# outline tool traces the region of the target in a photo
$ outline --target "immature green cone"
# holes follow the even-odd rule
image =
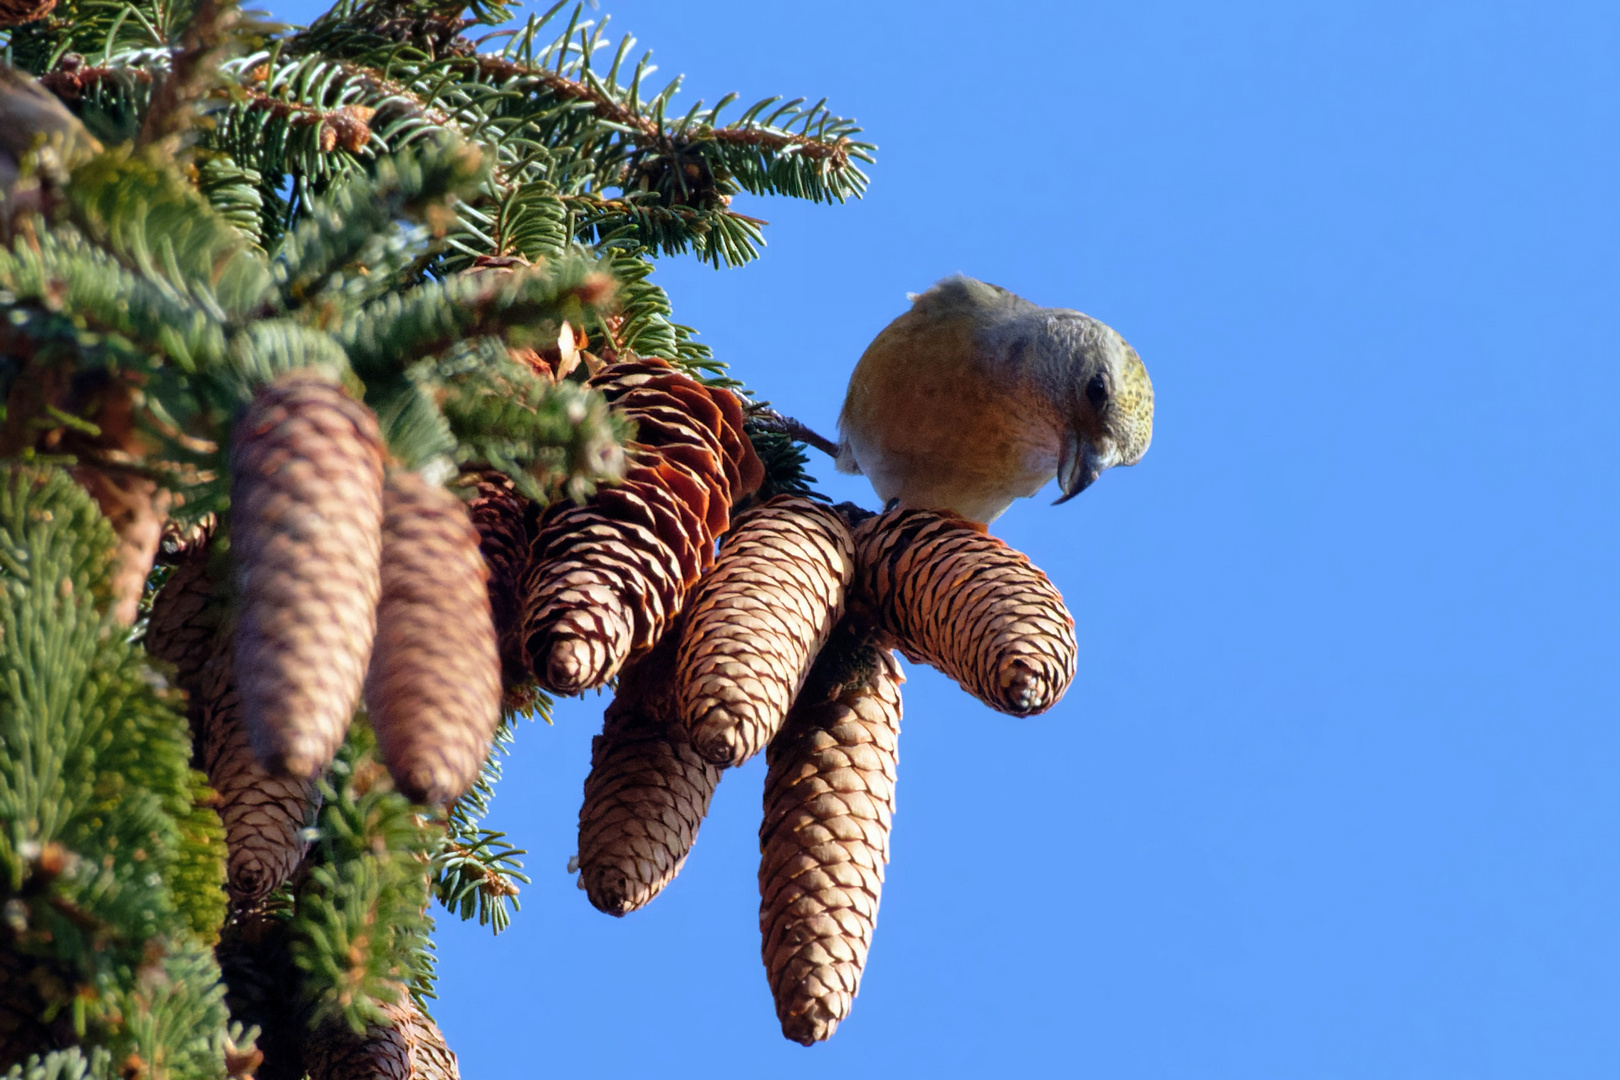
[[[778,737],[768,747],[760,864],[762,955],[784,1036],[806,1045],[829,1038],[849,1012],[859,984],[877,917],[893,812],[903,675],[891,652],[861,639],[846,621],[824,651]]]
[[[320,800],[312,782],[298,777],[272,775],[251,752],[238,688],[232,674],[232,649],[229,629],[221,625],[224,605],[215,598],[215,586],[209,574],[208,543],[192,544],[153,601],[145,645],[150,654],[175,665],[179,684],[188,694],[188,714],[193,734],[195,763],[206,775],[219,800],[216,808],[225,831],[227,846],[227,892],[237,905],[249,904],[273,892],[293,874],[308,847],[302,832],[312,823]]]
[[[273,771],[312,778],[330,763],[358,703],[376,624],[382,515],[382,448],[375,416],[335,385],[308,371],[285,374],[261,390],[235,428],[232,461],[231,536],[241,607],[235,664],[244,714],[254,750]]]
[[[345,1027],[326,1028],[311,1034],[304,1054],[310,1080],[460,1080],[456,1055],[449,1049],[439,1028],[407,996],[398,1004],[382,1006],[390,1021],[385,1025],[374,1025],[359,1037]]]
[[[618,917],[646,905],[676,876],[692,846],[720,777],[720,769],[702,758],[687,742],[674,714],[671,643],[666,642],[625,670],[606,715],[603,732],[592,741],[592,769],[587,778],[580,818],[577,864],[581,884],[593,906]]]
[[[717,765],[740,765],[764,747],[779,729],[816,656],[843,613],[845,593],[854,575],[854,551],[849,529],[835,512],[806,498],[784,495],[772,499],[744,515],[726,536],[716,562],[687,605],[676,662],[679,714],[700,754]]]
[[[957,516],[924,510],[898,509],[865,520],[854,529],[858,568],[856,589],[878,625],[908,659],[936,667],[990,707],[1014,715],[1032,715],[1049,709],[1060,699],[1074,676],[1077,656],[1074,622],[1056,588],[1024,555]]]
[[[457,496],[411,471],[390,472],[385,486],[381,586],[376,635],[365,687],[365,699],[381,757],[400,791],[416,803],[443,804],[460,796],[474,782],[489,751],[501,708],[500,664],[478,534]]]

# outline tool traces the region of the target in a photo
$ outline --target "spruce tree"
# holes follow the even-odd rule
[[[619,685],[582,808],[581,860],[593,903],[620,915],[649,900],[677,872],[723,769],[771,743],[772,773],[809,761],[769,794],[763,916],[768,977],[790,1038],[825,1039],[850,1007],[871,931],[886,851],[901,681],[892,648],[948,669],[992,706],[1019,713],[1050,707],[1073,672],[1072,622],[1041,574],[972,529],[807,502],[803,432],[729,377],[648,276],[661,256],[735,267],[758,257],[764,223],[729,208],[739,192],[841,202],[864,193],[873,147],[823,102],[724,99],[673,112],[678,79],[654,89],[650,61],[575,4],[523,16],[507,1],[345,0],[305,28],[270,23],[223,0],[0,0],[0,820],[0,1069],[27,1078],[455,1076],[454,1058],[431,1018],[433,904],[501,931],[518,910],[522,850],[484,824],[517,715],[547,715],[553,695]],[[982,571],[993,586],[937,605],[888,584],[915,573],[945,593]],[[794,905],[814,877],[819,912],[854,904],[853,930]],[[863,838],[817,847],[815,830],[856,828]],[[862,775],[860,789],[828,803],[847,764]],[[778,623],[758,589],[797,609]],[[1039,694],[1007,674],[1039,667]],[[842,892],[845,855],[864,867]]]

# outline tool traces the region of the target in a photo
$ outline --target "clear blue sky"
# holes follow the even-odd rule
[[[825,96],[882,147],[866,201],[833,209],[760,199],[739,206],[771,221],[764,260],[739,271],[668,261],[657,277],[722,360],[781,408],[830,433],[848,373],[869,339],[931,281],[958,270],[1108,321],[1141,351],[1159,394],[1153,450],[1064,507],[1021,502],[996,527],[1055,579],[1080,623],[1081,673],[1062,705],[1036,720],[994,715],[931,670],[909,665],[893,860],[861,998],[832,1043],[808,1050],[781,1039],[758,955],[756,872],[761,763],[727,776],[686,871],[649,909],[618,921],[593,911],[565,872],[600,698],[561,708],[556,728],[524,727],[494,817],[531,854],[522,915],[501,938],[441,919],[441,1021],[469,1076],[852,1077],[1612,1078],[1620,1075],[1620,609],[1616,570],[1620,307],[1620,10],[1612,4],[1025,3],[992,17],[986,4],[603,2],[693,97]],[[816,460],[826,491],[872,504],[870,490]]]

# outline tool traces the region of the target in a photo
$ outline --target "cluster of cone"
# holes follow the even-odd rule
[[[764,961],[785,1035],[806,1044],[828,1037],[851,1008],[875,922],[893,815],[901,674],[894,652],[941,669],[994,709],[1023,716],[1050,708],[1071,680],[1077,655],[1072,622],[1055,587],[1024,557],[968,522],[934,511],[896,510],[878,515],[789,495],[757,499],[765,471],[745,432],[742,402],[657,360],[635,359],[600,367],[589,380],[636,429],[625,480],[581,504],[533,505],[497,472],[463,475],[464,498],[413,473],[388,470],[374,417],[333,383],[297,372],[263,388],[234,433],[231,551],[193,541],[152,605],[148,648],[173,663],[189,695],[201,762],[218,792],[230,850],[229,891],[240,906],[266,896],[296,870],[317,799],[312,781],[331,760],[355,706],[364,700],[394,782],[415,800],[440,803],[457,798],[477,777],[502,705],[521,708],[528,686],[568,695],[617,682],[585,787],[576,869],[593,905],[619,916],[645,905],[680,871],[723,771],[767,752],[760,886]],[[408,1062],[429,1040],[410,1017],[365,1043],[333,1048],[334,1061],[373,1052]],[[399,1076],[436,1075],[427,1065],[399,1065]]]
[[[930,511],[896,510],[879,516],[787,495],[755,500],[763,469],[741,429],[742,411],[732,394],[702,386],[659,361],[641,360],[606,367],[590,379],[637,428],[628,481],[587,502],[537,513],[497,478],[481,478],[472,513],[484,543],[507,681],[529,677],[549,692],[574,694],[618,680],[586,781],[575,861],[581,886],[598,909],[621,916],[650,902],[681,870],[723,772],[766,750],[768,767],[761,838],[761,926],[765,966],[785,1035],[806,1044],[827,1038],[849,1012],[875,924],[894,805],[901,672],[893,651],[942,670],[991,707],[1017,715],[1037,714],[1057,702],[1073,675],[1077,652],[1072,621],[1057,590],[1026,558],[962,519]]]

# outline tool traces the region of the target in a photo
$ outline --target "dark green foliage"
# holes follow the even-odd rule
[[[734,95],[674,112],[678,79],[653,89],[650,58],[565,3],[492,35],[515,11],[505,0],[344,0],[306,29],[255,22],[226,0],[61,0],[48,18],[0,31],[4,59],[41,78],[98,139],[38,182],[37,198],[0,208],[0,461],[0,889],[11,903],[0,926],[0,974],[25,973],[39,1058],[6,1077],[81,1080],[137,1071],[179,1078],[221,1076],[226,1053],[250,1047],[257,1031],[227,1026],[225,1001],[238,1021],[263,1025],[264,1076],[300,1076],[307,1026],[341,1021],[358,1032],[402,986],[421,1000],[432,995],[431,898],[500,932],[518,909],[522,850],[483,824],[512,732],[508,715],[477,785],[441,817],[427,817],[392,790],[360,722],[325,780],[313,847],[291,883],[258,907],[228,911],[221,881],[223,834],[191,755],[179,701],[133,637],[105,617],[111,532],[90,501],[48,463],[132,466],[177,496],[169,516],[182,526],[210,519],[219,557],[228,560],[231,426],[257,387],[292,368],[319,368],[377,412],[392,463],[444,478],[461,469],[499,469],[534,503],[583,498],[621,475],[628,428],[584,382],[592,364],[635,355],[663,357],[705,381],[746,391],[675,316],[651,275],[656,257],[686,253],[720,268],[756,259],[766,223],[733,207],[735,199],[772,194],[832,203],[863,194],[873,147],[824,105],[768,98],[741,110]],[[801,445],[779,430],[749,424],[769,476],[761,495],[808,490]],[[575,341],[586,363],[560,382],[544,366]]]
[[[511,914],[520,909],[518,883],[527,884],[530,879],[522,871],[521,856],[527,853],[508,842],[503,833],[483,828],[480,823],[488,812],[501,771],[500,758],[506,755],[512,742],[514,717],[506,714],[496,732],[492,750],[474,786],[448,810],[446,836],[433,859],[433,889],[441,904],[464,920],[476,917],[481,925],[489,925],[496,934],[508,926]],[[532,712],[549,718],[550,700],[539,694]]]
[[[214,960],[198,930],[219,925],[224,851],[218,827],[199,824],[195,808],[202,790],[189,766],[190,742],[185,721],[138,649],[118,636],[97,598],[107,584],[110,531],[87,496],[61,471],[11,466],[0,490],[0,771],[0,891],[7,916],[0,950],[47,965],[59,975],[46,1011],[70,1010],[75,1033],[122,1055],[170,1062],[177,1076],[204,1075],[220,1063],[226,1019]]]
[[[375,741],[367,725],[356,722],[321,789],[323,804],[309,861],[310,872],[297,891],[290,924],[291,956],[302,977],[303,994],[312,1024],[341,1020],[360,1034],[368,1024],[386,1020],[376,1001],[396,999],[396,988],[403,983],[417,993],[430,994],[432,970],[429,936],[433,923],[424,910],[429,898],[429,863],[438,830],[389,784],[385,769],[374,759]]]

